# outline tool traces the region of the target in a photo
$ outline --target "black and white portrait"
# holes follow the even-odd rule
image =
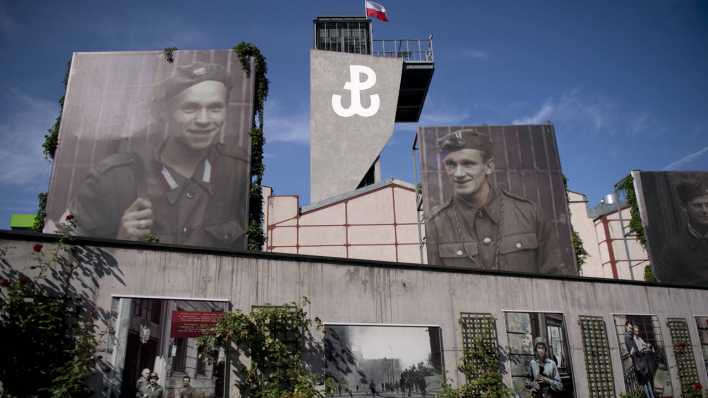
[[[72,219],[77,235],[127,240],[150,240],[159,242],[232,249],[245,249],[248,200],[250,144],[249,134],[253,109],[252,80],[243,68],[237,55],[227,50],[178,51],[173,62],[168,62],[162,52],[98,53],[76,53],[73,57],[60,133],[60,138],[50,190],[45,231],[51,232],[60,223]]]
[[[428,263],[441,265],[466,266],[479,269],[551,274],[577,275],[571,243],[568,207],[552,125],[521,126],[473,126],[425,127],[418,130],[422,162],[422,175]]]
[[[614,315],[614,321],[622,363],[626,391],[646,398],[665,397],[673,396],[668,364],[664,348],[660,325],[657,317],[653,315]]]
[[[102,396],[127,397],[226,397],[228,388],[226,372],[228,368],[226,351],[221,349],[211,358],[199,352],[198,338],[207,334],[230,307],[227,301],[188,300],[124,297],[113,297],[109,333],[104,335],[108,344],[98,346],[107,350],[98,354],[109,363],[104,364],[103,380],[104,388]]]
[[[506,330],[509,343],[509,359],[513,386],[516,396],[523,397],[545,398],[554,397],[575,397],[575,392],[569,346],[566,334],[564,315],[557,313],[511,312],[505,312]]]
[[[654,275],[659,282],[686,285],[708,286],[708,172],[634,172],[640,197],[640,210]]]

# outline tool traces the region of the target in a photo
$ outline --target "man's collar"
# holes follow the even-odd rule
[[[475,207],[461,197],[455,197],[455,202],[459,203],[462,208],[473,211],[475,215],[482,214],[489,218],[494,224],[499,224],[499,217],[501,198],[500,199],[501,193],[494,189],[490,185],[489,198],[487,204],[479,208]]]
[[[708,240],[708,231],[704,234],[703,234],[691,224],[690,219],[687,225],[689,233],[695,238],[701,240]]]

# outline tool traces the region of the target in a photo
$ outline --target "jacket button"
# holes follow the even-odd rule
[[[523,247],[521,246],[523,246],[521,242],[517,242],[515,245],[516,248],[519,249]]]
[[[489,245],[492,241],[493,240],[489,237],[485,237],[483,240],[483,243]]]
[[[186,196],[188,199],[192,199],[194,196],[194,194],[190,192],[188,192],[187,191]]]
[[[455,253],[459,256],[462,256],[463,255],[463,251],[461,250],[459,250]]]

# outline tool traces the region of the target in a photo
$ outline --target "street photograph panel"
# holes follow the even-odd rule
[[[649,172],[641,171],[631,173],[635,178],[635,186],[639,200],[641,218],[645,231],[645,235],[652,269],[657,281],[664,283],[708,287],[708,172]]]
[[[647,398],[660,397],[673,397],[673,392],[667,359],[660,326],[657,316],[653,315],[614,315],[614,322],[624,377],[625,391]]]
[[[696,325],[698,330],[700,347],[701,348],[702,358],[708,376],[708,316],[695,316]]]
[[[575,392],[569,346],[563,314],[555,313],[515,312],[505,312],[505,324],[509,345],[508,353],[514,393],[520,397],[575,397]]]
[[[486,270],[498,270],[539,274],[578,275],[571,238],[570,218],[564,182],[553,125],[539,125],[419,127],[418,142],[420,146],[422,185],[426,233],[426,244],[429,264],[463,266]]]
[[[44,232],[54,232],[71,220],[73,234],[92,237],[127,240],[136,240],[230,249],[245,249],[247,224],[250,163],[250,132],[253,110],[253,79],[242,66],[238,55],[230,50],[175,51],[173,62],[169,62],[162,51],[81,53],[73,54],[49,192]]]
[[[335,390],[331,396],[426,397],[440,393],[444,379],[441,331],[440,327],[432,326],[343,325],[337,324],[326,324],[324,330],[325,364],[325,376],[333,379],[336,384]]]
[[[198,338],[208,334],[210,329],[220,320],[229,309],[229,303],[224,301],[182,300],[126,297],[114,297],[112,301],[111,321],[113,325],[106,355],[110,360],[110,372],[106,372],[109,379],[104,385],[111,389],[104,395],[131,398],[138,398],[158,396],[171,397],[183,396],[190,397],[227,397],[226,352],[223,348],[217,353],[201,353],[198,348]]]

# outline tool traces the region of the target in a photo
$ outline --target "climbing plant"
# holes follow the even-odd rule
[[[583,242],[581,238],[574,228],[571,222],[571,240],[573,247],[576,263],[579,271],[585,262],[588,255],[588,253],[584,248]],[[567,199],[569,202],[568,191],[568,187],[567,178],[563,175],[563,181]]]
[[[624,193],[627,202],[630,207],[630,217],[629,227],[630,231],[636,235],[642,246],[646,247],[646,240],[644,227],[642,225],[639,210],[636,193],[634,189],[633,178],[630,174],[618,182],[615,186],[616,190]]]
[[[251,72],[250,67],[252,58],[254,65],[254,83],[255,89],[254,108],[251,133],[251,185],[249,198],[248,250],[261,251],[266,239],[263,230],[263,213],[262,180],[265,168],[263,161],[263,149],[265,141],[263,122],[264,118],[264,104],[268,95],[269,85],[266,60],[258,48],[253,43],[240,42],[232,49],[239,57],[244,72],[250,77]]]
[[[207,336],[200,337],[199,343],[200,351],[212,359],[217,358],[220,347],[230,347],[234,351],[228,355],[236,360],[232,363],[235,384],[241,396],[247,398],[273,398],[278,397],[307,398],[324,397],[328,386],[332,385],[331,380],[323,380],[322,375],[313,369],[313,363],[307,358],[321,358],[323,354],[323,347],[321,342],[313,337],[311,331],[321,329],[321,321],[317,318],[312,319],[303,307],[310,302],[304,296],[301,303],[293,302],[278,306],[263,306],[255,307],[248,313],[238,310],[226,313]],[[324,383],[325,389],[320,388]]]
[[[65,99],[63,94],[58,101],[60,107],[59,114],[56,118],[52,126],[46,132],[42,145],[42,152],[45,158],[49,160],[53,160],[55,155],[59,140],[59,132]],[[32,228],[34,231],[41,232],[44,226],[44,221],[46,214],[47,192],[43,192],[38,195],[38,210],[33,227]],[[63,81],[65,92],[67,87],[70,72],[71,60],[69,60],[66,65],[66,69]]]

